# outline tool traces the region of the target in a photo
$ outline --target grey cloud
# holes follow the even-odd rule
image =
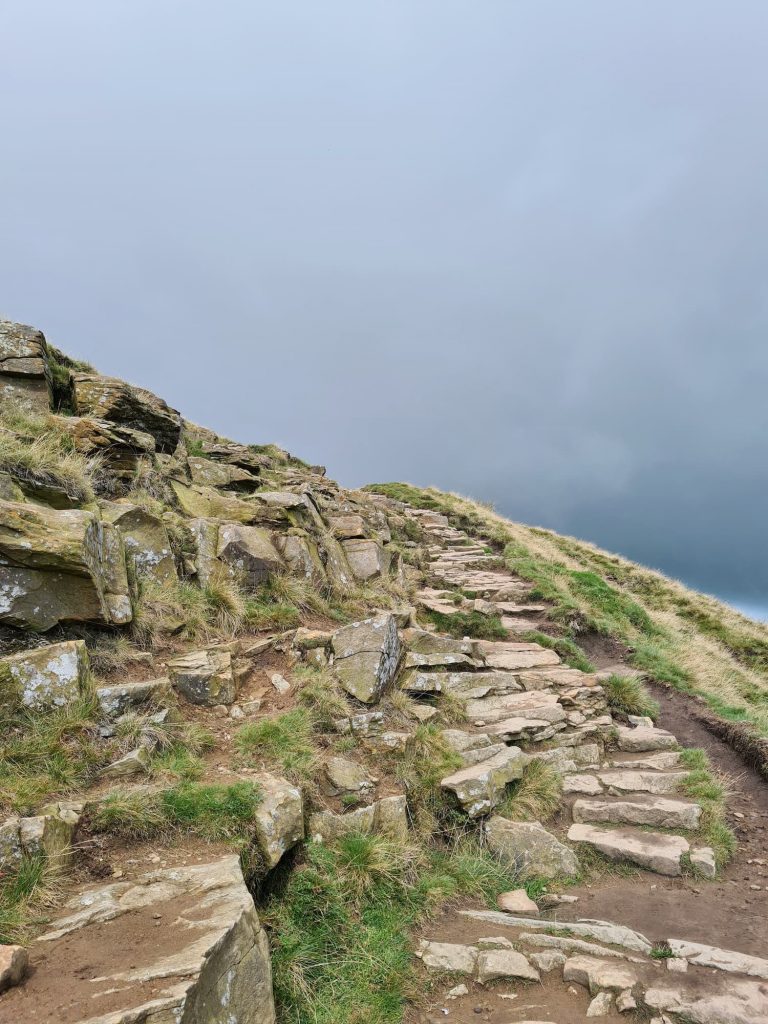
[[[0,306],[4,315],[40,325],[59,346],[158,391],[193,418],[243,440],[278,440],[351,485],[392,477],[448,487],[492,500],[505,514],[589,538],[735,601],[768,604],[768,552],[762,538],[768,492],[766,375],[768,229],[765,40],[768,12],[761,0],[645,2],[458,0],[229,4],[10,0],[2,11],[0,210]]]

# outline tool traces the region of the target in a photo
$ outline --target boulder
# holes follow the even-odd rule
[[[287,851],[304,838],[303,805],[301,791],[286,780],[267,773],[263,773],[254,777],[260,792],[260,798],[255,814],[255,831],[258,848],[268,869],[274,868]]]
[[[490,850],[523,878],[535,876],[546,879],[579,874],[579,863],[575,853],[543,828],[540,823],[528,823],[511,821],[501,816],[492,816],[485,826],[485,833]]]
[[[510,782],[521,777],[528,758],[518,747],[506,747],[494,756],[475,765],[464,768],[441,780],[441,789],[453,792],[465,811],[470,817],[477,817],[491,811],[503,796],[506,785]]]
[[[112,524],[101,522],[94,513],[81,510],[56,510],[37,505],[0,501],[0,621],[10,625],[44,632],[61,622],[87,622],[122,625],[132,621],[132,610],[123,544],[119,531]]]
[[[681,857],[689,851],[689,843],[684,837],[626,829],[600,829],[588,824],[575,823],[569,828],[568,837],[570,841],[589,845],[610,859],[617,861],[629,861],[654,872],[669,876],[677,876],[681,874]]]
[[[382,799],[368,806],[358,808],[345,814],[337,814],[331,811],[321,811],[311,814],[309,822],[309,835],[314,842],[332,841],[339,836],[351,832],[371,832],[384,833],[400,838],[406,838],[408,834],[407,804],[405,796],[390,796]]]
[[[390,552],[375,540],[357,539],[341,541],[347,561],[353,574],[356,579],[363,581],[384,575],[388,572],[390,563]]]
[[[151,753],[148,747],[142,744],[128,752],[101,770],[101,777],[105,779],[122,779],[144,774],[149,770],[151,759]]]
[[[497,905],[500,910],[510,913],[537,917],[539,914],[539,909],[537,905],[528,895],[525,889],[520,889],[502,893],[497,898]]]
[[[353,696],[365,703],[375,702],[393,683],[400,663],[401,649],[395,618],[391,613],[384,613],[373,618],[350,624],[336,631],[331,637],[331,646],[334,657],[333,668],[343,687]]]
[[[87,649],[83,640],[73,640],[27,650],[0,660],[0,664],[9,678],[12,698],[16,698],[23,705],[38,712],[66,706],[91,690],[90,667]]]
[[[268,940],[245,884],[237,855],[228,855],[214,862],[157,869],[130,881],[113,882],[80,890],[68,899],[61,916],[39,940],[45,957],[45,970],[34,971],[22,989],[13,989],[3,997],[3,1010],[8,1020],[58,1019],[63,991],[66,995],[67,1019],[103,1024],[136,1024],[140,1022],[214,1024],[235,1021],[275,1024]],[[86,955],[89,971],[81,970]]]
[[[614,998],[612,994],[607,991],[603,991],[594,996],[587,1009],[585,1016],[589,1018],[596,1017],[608,1016],[611,1012],[613,1006]]]
[[[218,536],[217,557],[229,567],[237,577],[243,580],[248,588],[253,589],[266,581],[272,573],[280,567],[281,559],[271,540],[269,532],[259,527],[247,526],[237,523],[222,523],[219,528]]]
[[[194,566],[197,573],[198,582],[203,586],[207,585],[216,574],[223,569],[217,558],[219,524],[216,520],[202,517],[198,517],[188,522],[188,527],[193,539],[195,549],[194,560]]]
[[[0,871],[9,869],[18,864],[23,857],[44,857],[48,863],[58,869],[67,867],[71,860],[73,839],[82,811],[82,804],[75,802],[63,802],[44,808],[40,814],[26,817],[10,817],[0,827]]]
[[[179,413],[168,406],[166,402],[147,390],[133,386],[121,380],[92,373],[75,372],[72,376],[75,408],[78,415],[96,418],[123,425],[150,435],[154,438],[158,452],[171,454],[178,446],[181,430],[181,418]]]
[[[28,954],[26,948],[16,945],[10,945],[0,944],[0,993],[21,983],[25,976],[28,968]]]
[[[291,571],[312,581],[317,585],[321,585],[326,582],[326,575],[317,545],[308,536],[292,534],[279,534],[274,537],[275,546]]]
[[[163,520],[130,502],[101,502],[102,517],[117,527],[122,536],[127,558],[132,562],[137,579],[148,578],[160,582],[177,579],[176,565],[167,530]]]
[[[206,706],[227,705],[233,703],[237,694],[237,687],[230,650],[222,647],[189,652],[170,661],[167,666],[170,680],[173,686],[185,696],[191,703]]]
[[[0,319],[0,402],[12,401],[33,413],[46,413],[50,410],[51,399],[48,362],[48,351],[45,339],[41,332],[32,327]]]
[[[515,978],[532,981],[540,981],[540,976],[538,970],[530,964],[528,960],[523,954],[513,950],[503,949],[493,949],[479,953],[477,960],[477,979],[480,984],[485,984],[494,980]]]

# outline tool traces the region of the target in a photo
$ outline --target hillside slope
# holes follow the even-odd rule
[[[188,421],[161,398],[57,352],[35,329],[0,320],[0,1021],[73,1024],[434,1024],[435,1020],[583,1022],[584,1016],[754,1024],[768,1019],[768,879],[764,851],[768,796],[764,782],[739,756],[764,769],[765,630],[707,598],[583,543],[512,523],[468,499],[397,483],[350,491],[274,444],[241,444]]]

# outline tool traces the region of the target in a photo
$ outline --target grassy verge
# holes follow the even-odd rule
[[[332,845],[311,845],[305,852],[305,862],[289,876],[284,890],[270,899],[262,914],[273,935],[274,984],[279,1024],[401,1024],[404,1000],[421,1001],[424,986],[418,983],[409,934],[413,927],[447,902],[465,897],[489,900],[515,883],[513,877],[470,840],[439,850],[414,848],[384,836],[349,834]]]
[[[713,849],[718,871],[728,862],[736,850],[736,839],[725,818],[726,798],[726,787],[724,782],[712,769],[706,752],[697,748],[689,748],[681,752],[681,764],[689,770],[682,787],[687,796],[702,805],[702,813],[696,837],[699,842]]]
[[[29,940],[36,925],[43,919],[45,908],[53,903],[57,894],[56,875],[47,865],[44,856],[23,857],[15,867],[0,874],[0,944],[23,944]]]
[[[568,666],[587,673],[593,672],[594,668],[582,649],[571,639],[567,637],[554,637],[537,630],[526,631],[520,639],[537,643],[547,648],[555,651]]]
[[[309,784],[314,780],[317,771],[318,759],[312,715],[307,706],[300,706],[274,718],[266,718],[244,726],[236,734],[235,745],[239,754],[246,762],[266,767],[276,767],[292,781],[301,784]]]

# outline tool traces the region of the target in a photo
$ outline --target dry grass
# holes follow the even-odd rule
[[[54,415],[32,415],[11,402],[5,402],[0,410],[0,471],[7,472],[20,481],[35,485],[62,488],[73,502],[87,502],[93,500],[94,494],[93,484],[100,467],[99,459],[87,458],[76,451],[70,434],[62,427],[60,419]]]

